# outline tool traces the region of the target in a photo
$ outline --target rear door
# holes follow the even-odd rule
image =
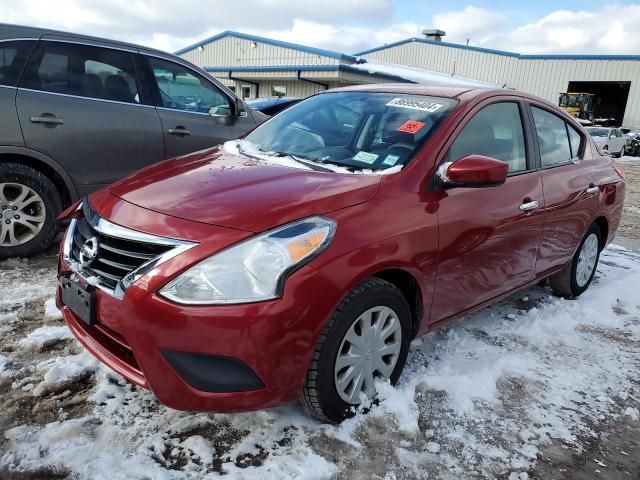
[[[72,42],[68,38],[44,37],[36,47],[19,86],[16,103],[26,146],[47,155],[63,166],[73,179],[81,195],[122,177],[139,168],[164,159],[164,144],[160,120],[148,94],[139,80],[134,63],[135,51],[114,47]]]
[[[0,146],[23,146],[24,142],[18,119],[16,113],[15,103],[17,90],[17,84],[30,52],[35,44],[35,40],[22,40],[18,41],[0,41]]]
[[[234,108],[232,104],[233,98],[228,95],[211,80],[183,64],[159,57],[145,56],[144,61],[147,66],[153,84],[156,107],[163,125],[167,159],[218,145],[228,140],[238,138],[254,126],[254,119],[245,112],[240,115],[233,115]]]
[[[437,278],[431,316],[432,322],[439,322],[525,284],[533,280],[539,241],[542,229],[544,200],[540,175],[537,169],[530,133],[526,128],[526,110],[519,98],[512,99],[481,105],[456,135],[440,164],[452,162],[471,154],[485,155],[509,163],[509,176],[502,186],[481,188],[453,188],[445,190],[438,202],[439,240],[439,257]]]
[[[537,275],[542,275],[558,269],[569,261],[588,227],[592,221],[598,208],[598,197],[599,187],[595,170],[597,160],[591,154],[591,149],[586,147],[586,135],[545,105],[532,103],[530,109],[533,127],[536,131],[535,146],[541,162],[541,173],[545,202],[545,219],[536,268]]]

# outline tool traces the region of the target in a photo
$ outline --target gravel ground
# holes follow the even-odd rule
[[[640,253],[613,246],[604,252],[594,284],[580,300],[566,301],[551,297],[548,287],[536,286],[413,342],[406,370],[397,388],[383,386],[382,402],[339,426],[322,425],[306,417],[298,405],[238,415],[198,414],[172,411],[159,404],[150,393],[129,384],[96,362],[69,334],[52,303],[55,280],[56,250],[32,260],[0,261],[0,479],[68,478],[73,479],[224,478],[451,479],[640,479],[640,295]],[[624,219],[616,242],[634,250],[640,247],[640,163],[621,162],[627,178],[628,190]]]

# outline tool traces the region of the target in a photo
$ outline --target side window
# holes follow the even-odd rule
[[[138,104],[140,99],[132,57],[128,52],[98,47],[60,42],[41,42],[33,56],[21,85],[26,88],[47,92]]]
[[[206,80],[185,67],[176,63],[152,57],[148,57],[158,87],[160,98],[160,106],[168,108],[193,112],[204,113],[227,116],[231,114],[230,104],[228,98],[218,90],[212,82]]]
[[[465,126],[451,146],[445,157],[445,161],[453,161],[472,154],[487,156],[501,160],[509,164],[509,172],[519,172],[527,169],[526,152],[524,137],[524,132],[519,105],[513,102],[502,102],[487,106],[478,112]]]
[[[4,42],[0,43],[0,85],[9,86],[16,86],[18,80],[33,44],[33,41],[12,41],[10,42]]]
[[[571,158],[575,160],[579,158],[580,153],[580,149],[582,141],[582,137],[575,128],[568,124],[567,125],[568,132],[569,134],[569,138],[571,150]]]
[[[615,133],[616,137],[620,138],[621,136],[622,138],[622,134],[620,130],[619,129],[615,129]]]
[[[542,109],[536,107],[532,107],[532,111],[539,145],[542,167],[547,167],[567,163],[573,158],[570,144],[568,131],[569,127],[564,120],[554,114]]]

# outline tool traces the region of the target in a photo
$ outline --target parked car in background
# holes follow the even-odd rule
[[[635,150],[636,150],[636,146],[633,141],[640,138],[640,127],[627,127],[623,126],[619,128],[620,130],[626,138],[626,142],[625,153],[631,155],[636,155]]]
[[[248,108],[229,90],[199,68],[175,56],[159,51],[115,41],[41,29],[0,24],[0,207],[1,211],[0,258],[31,255],[48,247],[56,233],[56,218],[63,208],[79,198],[148,164],[213,146],[241,135],[267,117]]]
[[[624,155],[627,143],[627,137],[618,128],[600,127],[585,127],[585,129],[591,136],[597,145],[598,145],[605,151],[613,156],[618,158]]]
[[[135,384],[151,389],[160,401],[176,409],[228,412],[264,408],[300,399],[312,414],[322,420],[340,421],[365,399],[375,397],[377,381],[397,382],[403,369],[412,338],[547,278],[556,294],[574,298],[590,287],[601,251],[613,237],[620,222],[625,192],[623,175],[609,155],[601,154],[593,141],[576,120],[549,102],[516,91],[399,84],[336,89],[313,96],[267,120],[242,140],[149,167],[94,194],[67,212],[70,222],[60,253],[57,304],[74,335],[99,359]]]
[[[269,98],[258,98],[245,101],[250,107],[263,113],[269,116],[272,116],[301,101],[303,98],[293,97],[273,97]]]

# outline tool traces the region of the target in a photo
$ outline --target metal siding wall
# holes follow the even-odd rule
[[[628,125],[640,125],[640,61],[624,60],[573,60],[551,59],[529,59],[437,45],[411,42],[363,55],[368,59],[400,64],[450,74],[454,73],[454,64],[456,75],[499,84],[534,94],[554,103],[557,103],[559,93],[566,90],[570,81],[620,81],[631,82],[623,124]]]

